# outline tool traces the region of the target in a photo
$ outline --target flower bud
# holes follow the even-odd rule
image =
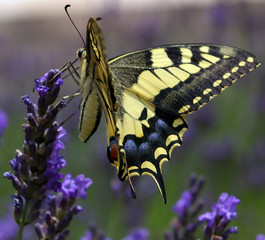
[[[21,219],[23,211],[23,199],[22,197],[18,195],[15,195],[11,197],[13,200],[13,214],[14,218],[18,225],[19,224],[20,224]]]
[[[59,232],[66,228],[67,228],[71,221],[73,216],[66,216],[61,220],[60,220],[56,228],[57,232]]]
[[[57,240],[63,240],[67,239],[68,234],[69,236],[70,231],[68,230],[66,230],[61,233],[57,234],[56,239]]]
[[[40,240],[41,239],[47,239],[45,238],[46,234],[46,231],[44,226],[39,223],[37,223],[34,225],[35,229],[35,230]]]
[[[35,221],[39,216],[41,205],[43,201],[39,199],[35,200],[32,200],[35,202],[31,203],[32,205],[30,210],[29,208],[29,213],[27,217],[27,223],[31,223]]]
[[[37,123],[36,119],[32,113],[28,113],[27,116],[27,118],[26,118],[29,124],[32,128],[36,128],[38,124]]]
[[[32,113],[34,117],[35,115],[36,117],[36,111],[35,107],[32,102],[29,96],[27,95],[23,96],[21,99],[22,103],[26,104],[27,106],[27,111],[28,113]]]

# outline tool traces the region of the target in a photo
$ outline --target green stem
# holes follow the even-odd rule
[[[26,200],[24,209],[23,210],[22,218],[21,219],[19,229],[17,240],[22,240],[24,227],[27,213],[28,205],[28,201]]]

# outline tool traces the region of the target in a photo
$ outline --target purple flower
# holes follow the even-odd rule
[[[193,235],[200,223],[195,217],[202,208],[204,204],[203,201],[197,201],[198,196],[201,190],[204,183],[204,178],[198,178],[195,174],[191,174],[189,185],[189,189],[183,192],[182,193],[180,198],[173,207],[172,210],[173,212],[177,213],[178,216],[171,221],[172,232],[168,230],[164,232],[165,239],[170,240],[177,240],[190,239],[190,240],[197,239]]]
[[[24,96],[22,96],[21,101],[23,103],[27,106],[27,110],[28,114],[32,114],[34,118],[35,116],[36,118],[36,110],[37,106],[33,104],[31,99],[30,96],[26,95]]]
[[[73,199],[77,197],[78,190],[78,186],[76,185],[74,180],[72,178],[71,174],[67,174],[64,179],[63,183],[62,184],[61,190],[63,193],[65,198],[73,198]]]
[[[105,237],[104,233],[103,232],[98,230],[96,226],[97,225],[91,224],[90,225],[89,230],[85,232],[84,236],[81,237],[80,240],[111,240],[111,238]]]
[[[181,197],[172,208],[173,212],[177,213],[179,217],[180,218],[184,218],[184,217],[188,210],[191,206],[193,198],[191,192],[187,190],[181,194]]]
[[[93,237],[93,233],[90,231],[86,231],[88,232],[85,232],[84,236],[81,237],[80,240],[92,240],[96,239]]]
[[[3,175],[3,177],[8,179],[11,180],[15,177],[14,176],[12,172],[13,171],[8,171],[10,172],[5,172]]]
[[[129,235],[122,239],[123,240],[144,240],[148,239],[149,233],[149,231],[147,229],[143,228],[139,228],[135,230],[130,233]]]
[[[12,240],[17,239],[17,235],[19,231],[19,227],[18,225],[12,216],[12,212],[10,211],[7,215],[2,218],[0,218],[0,240]],[[25,237],[22,239],[36,239],[32,237],[35,235],[34,234],[32,230],[32,228],[26,228],[23,235]]]
[[[3,240],[9,240],[16,239],[16,236],[18,232],[19,228],[17,224],[14,219],[13,219],[11,214],[10,213],[7,217],[0,219],[0,239]]]
[[[13,203],[13,214],[14,218],[19,226],[20,222],[23,212],[24,202],[22,197],[18,195],[14,195],[13,197],[12,195]]]
[[[237,216],[236,207],[240,202],[241,201],[234,196],[232,195],[229,196],[228,193],[222,193],[219,198],[217,204],[214,204],[213,206],[213,210],[215,209],[218,213],[219,216],[224,217],[228,220],[230,221],[233,217],[235,220]]]
[[[72,178],[71,174],[66,174],[66,175],[57,194],[49,194],[46,201],[48,208],[42,210],[42,214],[40,215],[41,221],[35,224],[35,229],[39,237],[44,239],[49,238],[59,239],[58,232],[60,235],[60,239],[64,239],[68,236],[69,232],[67,229],[74,215],[76,215],[82,211],[82,207],[74,204],[78,197],[85,199],[87,195],[86,192],[89,187],[92,183],[91,179],[87,178],[82,174],[74,178]]]
[[[20,151],[17,151],[17,153],[13,159],[9,162],[13,170],[16,172],[19,170],[19,157],[18,157],[20,153]]]
[[[55,128],[55,132],[51,135],[54,137],[55,135],[55,139],[54,139],[52,144],[50,147],[52,148],[50,156],[47,160],[47,168],[44,174],[44,176],[48,177],[50,179],[47,183],[47,188],[51,190],[58,191],[61,187],[61,183],[57,182],[59,181],[63,178],[63,174],[58,173],[62,168],[66,166],[66,162],[63,156],[59,154],[60,150],[64,149],[64,145],[62,141],[60,140],[66,133],[66,131],[61,127],[59,127],[57,123],[54,124]],[[49,138],[48,134],[52,133],[47,133],[46,137]]]
[[[58,88],[59,86],[63,84],[63,80],[60,78],[62,73],[57,70],[51,70],[42,77],[35,79],[35,88],[38,92],[40,96],[46,96],[46,95],[49,90],[51,91]]]
[[[79,175],[73,179],[72,178],[71,174],[67,174],[64,179],[63,184],[62,182],[62,187],[61,191],[62,191],[65,197],[67,197],[74,198],[79,197],[83,199],[86,199],[87,195],[86,191],[92,183],[92,180],[88,178],[87,178],[82,174]]]
[[[265,240],[265,235],[263,234],[259,234],[256,236],[256,240]]]
[[[62,101],[55,103],[61,86],[63,83],[60,70],[51,70],[43,76],[35,80],[35,90],[37,90],[39,96],[37,104],[34,104],[28,95],[22,96],[22,103],[26,104],[27,110],[26,123],[22,125],[25,135],[23,147],[23,152],[18,150],[14,158],[9,162],[14,172],[8,172],[4,173],[4,177],[11,180],[17,194],[13,196],[13,214],[16,221],[20,226],[20,231],[26,225],[38,220],[35,224],[35,230],[40,239],[66,239],[70,232],[67,228],[72,220],[73,216],[82,211],[82,207],[74,204],[78,197],[85,199],[87,195],[86,191],[92,183],[91,179],[87,178],[82,174],[72,179],[71,174],[67,174],[62,183],[63,174],[59,171],[66,166],[66,162],[60,151],[65,148],[62,139],[66,132],[55,120],[60,109],[67,105]]]
[[[82,174],[78,175],[78,176],[74,178],[75,183],[78,187],[78,197],[83,198],[81,199],[86,199],[87,197],[87,189],[91,186],[92,182],[93,181],[89,178],[86,178],[84,174]]]
[[[219,198],[217,203],[214,203],[212,207],[213,212],[208,212],[198,217],[199,221],[206,221],[208,225],[213,226],[216,217],[220,217],[225,219],[225,221],[231,221],[232,218],[236,219],[237,215],[236,209],[236,205],[241,201],[234,196],[233,195],[229,196],[228,193],[222,193]]]
[[[0,138],[3,134],[4,130],[8,125],[8,120],[7,116],[4,112],[0,110]]]
[[[58,96],[59,90],[60,92],[60,87],[63,83],[63,81],[61,78],[62,73],[58,70],[51,70],[42,77],[35,79],[35,88],[37,91],[39,95],[38,104],[38,112],[40,116],[43,116],[47,111],[48,106],[54,103],[54,102]]]
[[[61,189],[61,180],[64,176],[59,172],[66,164],[64,157],[59,153],[64,147],[61,138],[65,135],[65,131],[55,120],[60,109],[65,106],[64,102],[55,103],[61,86],[63,82],[61,78],[61,72],[58,70],[51,70],[40,78],[35,80],[35,88],[39,95],[38,104],[34,104],[28,95],[22,96],[22,101],[27,107],[26,123],[22,125],[25,136],[23,147],[23,151],[17,150],[14,158],[9,162],[14,172],[7,172],[3,175],[11,181],[16,191],[16,195],[13,198],[13,210],[15,219],[22,229],[24,225],[34,222],[39,217],[39,213],[43,211],[41,208],[45,198],[49,192],[49,190],[53,190],[57,192]],[[71,206],[68,218],[64,218],[59,222],[65,226],[70,222],[72,215],[80,212],[80,207],[75,206]],[[62,233],[56,231],[63,236],[67,236],[67,230]]]
[[[43,78],[42,76],[36,79],[35,80],[35,88],[38,92],[38,88],[40,88],[47,85],[47,72],[44,76]]]
[[[205,237],[207,239],[211,239],[212,234],[216,235],[221,236],[225,239],[227,238],[229,234],[233,233],[237,233],[237,228],[235,227],[231,227],[226,230],[227,225],[229,224],[232,219],[236,219],[237,215],[236,208],[240,201],[239,199],[232,195],[229,196],[227,193],[222,193],[219,198],[217,202],[213,204],[212,208],[212,212],[207,212],[203,214],[198,217],[199,222],[206,221],[207,226],[206,224],[204,231]]]
[[[49,89],[50,88],[42,85],[38,86],[39,87],[36,86],[35,88],[38,92],[41,97],[45,97],[47,94]]]

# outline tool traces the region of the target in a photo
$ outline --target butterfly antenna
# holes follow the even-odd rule
[[[69,19],[73,25],[80,37],[85,47],[85,44],[86,46],[84,39],[81,34],[77,27],[76,26],[70,15],[68,11],[68,8],[72,5],[68,4],[66,5],[65,6],[65,11]]]

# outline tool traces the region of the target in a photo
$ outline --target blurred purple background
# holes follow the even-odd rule
[[[172,216],[171,207],[186,187],[191,171],[205,176],[206,186],[204,193],[209,203],[217,198],[221,192],[229,192],[242,200],[238,207],[238,220],[239,234],[230,239],[254,239],[255,235],[265,230],[265,105],[265,73],[263,64],[258,69],[238,81],[235,85],[197,112],[188,117],[189,129],[185,135],[183,145],[172,153],[172,161],[164,166],[164,177],[169,203],[164,207],[159,193],[151,179],[144,177],[133,179],[136,184],[137,200],[128,199],[128,183],[117,183],[116,170],[109,165],[106,155],[105,129],[103,124],[87,144],[81,143],[77,137],[78,113],[64,126],[68,132],[64,154],[68,163],[65,172],[70,171],[74,175],[82,173],[93,179],[94,184],[89,191],[90,195],[85,203],[85,210],[76,224],[72,226],[73,231],[71,236],[76,239],[82,235],[90,221],[95,221],[112,239],[121,239],[129,229],[140,225],[150,229],[150,239],[162,239],[164,229],[168,227]],[[69,3],[73,6],[69,10],[76,25],[84,37],[87,22],[90,16],[103,18],[100,22],[105,38],[109,58],[137,49],[174,43],[194,43],[203,42],[234,46],[253,52],[264,64],[265,60],[265,1],[145,1],[104,1],[99,1],[18,1],[13,5],[0,1],[2,16],[0,20],[0,109],[7,113],[10,122],[4,134],[0,148],[0,164],[1,174],[9,169],[8,161],[14,157],[15,149],[22,147],[23,135],[21,127],[26,111],[20,101],[21,96],[26,94],[35,95],[32,91],[34,79],[42,75],[51,68],[59,68],[65,63],[75,59],[77,49],[83,45],[81,40],[64,12],[64,5]],[[4,179],[0,184],[0,216],[5,216],[13,191]],[[73,93],[79,88],[71,79],[66,78],[61,96]],[[77,109],[79,101],[77,97],[61,115],[61,121]]]

